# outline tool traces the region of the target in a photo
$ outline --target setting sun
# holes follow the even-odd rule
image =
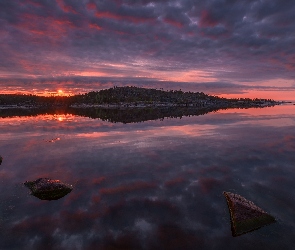
[[[67,94],[64,90],[60,89],[57,90],[57,95],[60,96],[66,96]]]

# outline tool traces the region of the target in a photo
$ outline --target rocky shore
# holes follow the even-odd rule
[[[70,107],[75,108],[99,108],[112,109],[116,109],[120,108],[120,109],[143,108],[163,108],[180,107],[203,108],[215,108],[219,109],[228,108],[236,108],[267,107],[283,104],[283,102],[271,101],[234,101],[223,100],[219,101],[200,101],[188,103],[180,103],[158,102],[127,102],[129,103],[124,102],[118,103],[100,104],[78,103],[70,105]]]

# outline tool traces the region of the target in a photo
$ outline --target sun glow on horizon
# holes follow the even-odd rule
[[[58,89],[57,91],[57,95],[60,96],[66,96],[69,95],[65,93],[62,89]]]

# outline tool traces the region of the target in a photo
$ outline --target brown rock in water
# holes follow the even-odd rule
[[[275,222],[276,221],[274,217],[268,214],[252,202],[239,195],[228,192],[223,192],[224,195],[227,201],[231,219],[231,223],[232,235],[235,237],[255,230],[260,228],[264,226]]]
[[[0,156],[0,166],[2,164],[3,158],[4,157]]]
[[[31,194],[38,198],[42,200],[57,200],[63,197],[72,191],[73,187],[71,185],[63,183],[58,180],[54,180],[47,178],[40,178],[34,181],[27,181],[23,184],[31,190]]]

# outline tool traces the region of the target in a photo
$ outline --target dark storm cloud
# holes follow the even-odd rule
[[[89,71],[89,75],[114,75],[124,77],[133,77],[139,73],[147,75],[151,72],[182,72],[196,69],[210,72],[221,81],[246,81],[294,77],[295,61],[294,50],[295,34],[294,36],[295,24],[293,16],[295,5],[293,1],[261,1],[255,0],[249,1],[221,0],[199,1],[184,0],[174,1],[158,1],[108,0],[96,1],[92,0],[76,1],[62,0],[50,1],[46,0],[38,1],[33,0],[15,1],[3,0],[0,4],[1,43],[0,48],[1,55],[0,70],[2,77],[20,76],[25,77],[66,75],[69,79],[75,74]]]

